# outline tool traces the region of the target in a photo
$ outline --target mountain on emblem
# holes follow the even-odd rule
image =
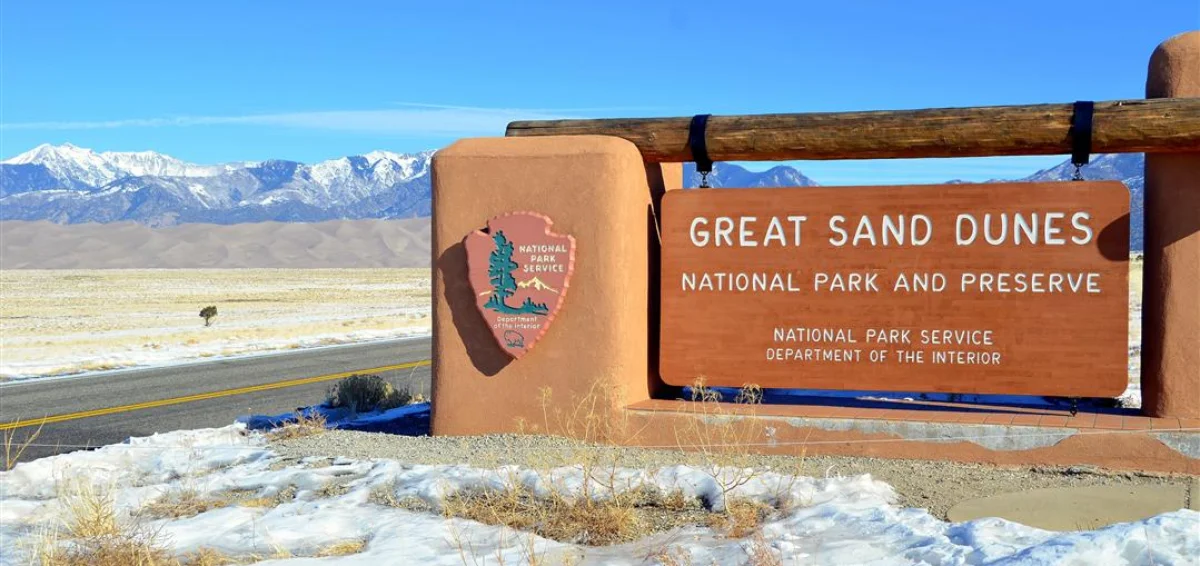
[[[530,212],[519,212],[495,217],[488,222],[486,230],[472,232],[464,240],[471,284],[476,294],[476,304],[501,348],[515,358],[519,358],[531,349],[545,333],[562,303],[574,265],[574,240],[572,236],[556,234],[550,231],[551,221],[548,217]]]
[[[558,293],[559,291],[551,287],[536,276],[524,281],[518,281],[517,285],[521,288],[527,288],[531,287],[535,289],[548,291]]]

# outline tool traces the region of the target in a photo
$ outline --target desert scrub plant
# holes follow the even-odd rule
[[[407,388],[398,389],[377,374],[355,374],[341,380],[328,389],[326,404],[330,407],[336,408],[343,407],[349,408],[353,412],[366,412],[374,410],[386,410],[409,404],[414,398]]]
[[[762,401],[762,389],[755,385],[745,385],[735,397],[735,403],[744,407],[737,412],[726,407],[719,392],[707,386],[701,377],[691,387],[691,401],[688,405],[688,415],[675,421],[674,431],[678,448],[699,455],[701,462],[699,468],[712,478],[720,490],[719,501],[708,502],[715,511],[727,510],[725,503],[733,491],[758,477],[761,473],[756,464],[752,446],[763,441],[768,435],[768,430],[754,419],[755,409]]]
[[[199,316],[204,319],[205,325],[206,327],[211,326],[211,320],[217,316],[217,307],[212,305],[201,308]]]
[[[586,499],[614,496],[618,493],[643,487],[620,478],[620,446],[635,444],[643,430],[632,427],[628,411],[622,410],[623,391],[594,383],[587,391],[572,398],[564,407],[554,401],[551,388],[542,388],[539,393],[539,401],[543,414],[543,426],[547,434],[561,437],[566,443],[560,448],[563,458],[579,469],[582,476],[579,497]],[[553,478],[543,478],[549,480],[553,488],[562,492],[562,486],[554,485]]]

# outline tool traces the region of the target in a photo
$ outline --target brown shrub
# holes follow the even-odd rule
[[[374,410],[386,410],[409,404],[413,401],[413,395],[406,389],[397,389],[380,376],[373,374],[356,374],[343,379],[331,386],[327,394],[327,405],[334,408],[345,407],[354,412],[368,412]]]

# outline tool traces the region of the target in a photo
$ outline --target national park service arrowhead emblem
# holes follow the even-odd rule
[[[472,232],[464,240],[471,286],[475,292],[476,304],[502,349],[515,358],[519,358],[529,351],[545,333],[562,304],[573,268],[575,242],[573,236],[556,234],[550,231],[552,221],[547,217],[533,212],[518,212],[496,217],[488,221],[486,230]]]

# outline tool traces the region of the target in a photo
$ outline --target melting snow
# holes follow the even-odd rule
[[[0,478],[0,566],[27,564],[31,537],[54,523],[59,512],[58,483],[83,480],[108,489],[120,511],[134,510],[165,493],[186,488],[206,493],[240,490],[271,498],[294,485],[296,495],[274,508],[230,506],[179,519],[156,520],[151,525],[173,551],[182,554],[207,546],[231,555],[288,553],[296,557],[270,561],[280,565],[462,564],[458,546],[468,543],[479,563],[521,564],[530,551],[548,557],[581,556],[587,564],[646,564],[648,554],[668,546],[690,556],[692,564],[740,564],[748,562],[748,540],[722,538],[706,528],[695,527],[654,535],[637,542],[602,548],[577,547],[464,520],[376,505],[369,501],[372,490],[391,489],[397,497],[416,496],[435,506],[456,489],[498,485],[512,477],[539,491],[547,480],[578,486],[582,474],[575,468],[559,468],[545,475],[518,468],[482,469],[459,466],[421,466],[389,460],[336,460],[328,466],[282,465],[260,435],[234,424],[224,428],[171,432],[86,452],[76,452],[21,464]],[[785,488],[806,505],[762,528],[763,539],[788,564],[1189,564],[1200,552],[1200,512],[1182,510],[1093,531],[1054,533],[995,518],[947,524],[921,509],[897,508],[891,487],[868,476],[794,479],[767,472],[736,491],[739,496],[765,499]],[[685,465],[653,470],[620,470],[624,485],[644,483],[703,497],[720,498],[712,477]],[[334,558],[308,558],[320,547],[349,539],[366,540],[362,553]],[[334,481],[347,486],[343,494],[324,498],[317,492]]]

